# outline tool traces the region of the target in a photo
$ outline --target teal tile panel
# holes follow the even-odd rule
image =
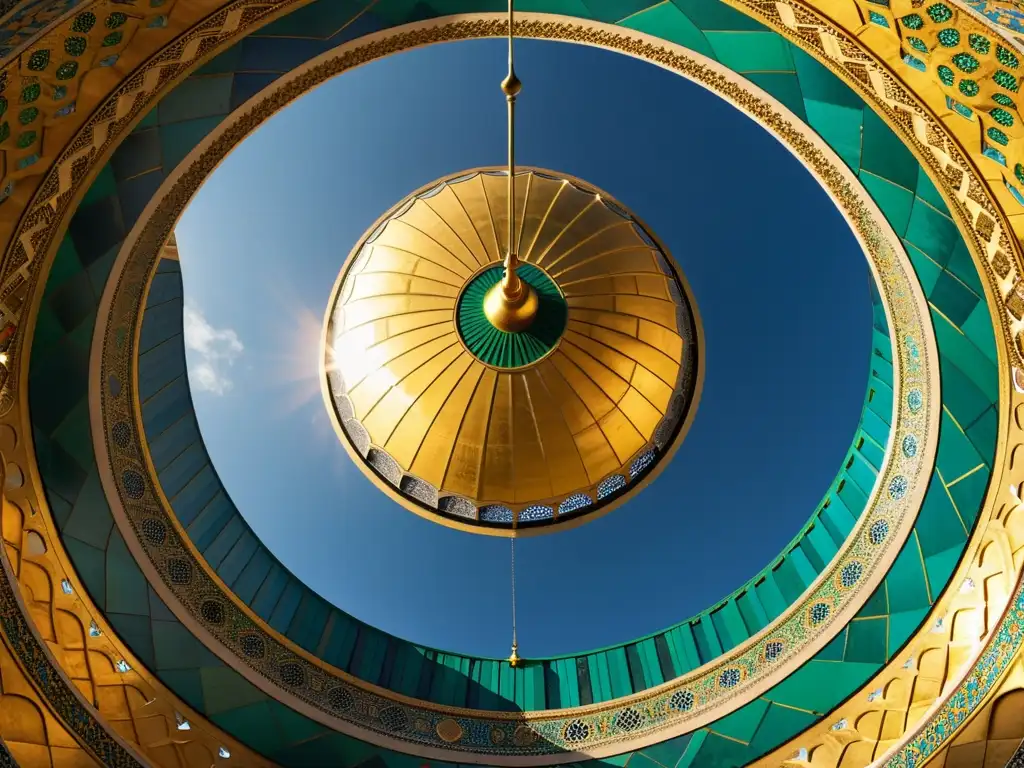
[[[63,539],[63,543],[76,568],[77,576],[84,585],[94,603],[102,610],[106,610],[107,597],[106,592],[106,554],[104,550],[89,545],[76,538],[65,535]]]
[[[242,601],[250,603],[272,567],[273,557],[264,547],[259,546],[245,565],[235,580],[228,583]]]
[[[691,625],[702,665],[719,656],[723,651],[720,640],[715,631],[712,623],[706,616]]]
[[[844,657],[845,661],[884,664],[887,660],[888,617],[874,619],[861,619],[852,621],[849,626],[845,653]]]
[[[744,623],[749,634],[752,635],[764,628],[770,622],[766,611],[759,601],[756,596],[756,592],[749,591],[738,597],[736,602]]]
[[[591,683],[595,701],[600,701],[607,700],[613,697],[607,659],[603,653],[588,655],[590,671]]]
[[[953,548],[927,557],[924,561],[929,583],[937,586],[933,587],[933,591],[938,591],[938,586],[944,586],[952,576],[963,555],[963,548]]]
[[[654,687],[661,684],[666,681],[661,670],[655,641],[652,639],[646,639],[637,644],[638,650],[640,654],[643,666],[644,680],[644,688]]]
[[[947,484],[955,481],[970,472],[974,471],[985,463],[983,457],[978,453],[973,444],[952,419],[949,414],[944,412],[941,418],[940,436],[936,464],[939,471]]]
[[[801,541],[801,545],[791,550],[787,559],[787,562],[791,563],[795,571],[803,586],[801,592],[809,586],[814,581],[817,576],[817,572],[809,560],[805,552]]]
[[[180,335],[182,331],[182,301],[179,297],[158,305],[146,311],[139,341],[140,353],[145,353],[175,335]]]
[[[845,504],[840,496],[832,493],[829,505],[823,510],[822,517],[823,522],[838,533],[844,541],[849,534],[856,522],[856,518]]]
[[[748,74],[747,79],[779,101],[785,107],[795,114],[801,120],[807,120],[799,81],[795,72],[761,72]],[[787,43],[786,49],[791,50]]]
[[[764,32],[765,28],[757,21],[722,3],[699,0],[671,0],[697,27],[703,30],[732,31],[751,31]]]
[[[232,584],[239,576],[244,568],[260,547],[258,539],[251,531],[245,531],[228,553],[217,569],[218,576],[227,584]]]
[[[953,503],[951,497],[938,477],[933,477],[919,513],[918,536],[923,555],[926,557],[953,547],[962,547],[967,538],[968,531]]]
[[[99,550],[106,549],[113,522],[97,469],[93,469],[89,474],[63,528],[63,535],[72,537]]]
[[[825,527],[816,525],[807,532],[800,545],[810,561],[812,553],[807,550],[813,550],[815,572],[819,574],[838,552],[838,545],[829,535]]]
[[[903,243],[922,289],[926,296],[930,295],[943,271],[942,267],[922,251],[906,240]]]
[[[251,605],[252,609],[262,618],[267,621],[285,588],[290,576],[279,563],[275,562],[269,573],[258,591],[256,596]]]
[[[686,734],[648,747],[640,753],[661,766],[675,766],[677,761],[682,757],[695,734]]]
[[[837,488],[836,493],[848,509],[863,510],[866,505],[867,497],[864,492],[859,489],[852,482],[841,482]],[[865,411],[864,418],[865,422],[870,422],[874,415],[870,411]]]
[[[703,55],[714,58],[714,53],[707,39],[696,25],[672,3],[665,2],[649,8],[626,19],[621,26],[644,33],[656,33],[665,40],[681,45]]]
[[[634,692],[630,680],[629,668],[624,648],[619,647],[608,650],[604,655],[606,660],[612,696],[616,698],[629,695]]]
[[[988,487],[990,476],[990,472],[986,467],[949,486],[949,492],[966,526],[972,530],[980,511],[981,502]]]
[[[915,190],[916,195],[946,216],[950,215],[944,200],[923,168],[919,167],[917,184]]]
[[[780,587],[775,573],[771,572],[761,581],[756,584],[755,591],[759,602],[769,616],[776,616],[781,614],[789,604]]]
[[[886,578],[886,582],[890,611],[895,612],[912,610],[927,607],[931,602],[926,582],[921,553],[916,537],[912,536],[902,548]]]
[[[161,132],[170,124],[215,116],[220,117],[227,114],[231,109],[230,104],[232,79],[230,75],[212,75],[204,77],[189,77],[160,101],[158,107]],[[165,168],[173,167],[173,163],[167,162]]]
[[[122,613],[148,616],[149,609],[147,581],[126,546],[119,532],[115,528],[111,533],[110,540],[106,550],[106,597],[104,609],[107,613]]]
[[[921,251],[940,266],[945,266],[949,259],[955,242],[958,238],[955,226],[950,218],[918,198],[916,198],[905,237],[905,240]],[[912,172],[916,177],[917,169]]]
[[[184,524],[191,539],[200,552],[205,552],[227,521],[237,512],[224,491],[219,491],[217,495],[198,513],[193,521]]]
[[[301,647],[311,652],[315,652],[326,626],[331,607],[321,598],[311,591],[305,591],[301,597],[298,608],[288,628],[287,634],[289,638]]]
[[[180,522],[187,526],[215,497],[221,488],[220,484],[211,466],[208,462],[188,483],[180,492],[170,499],[171,504]],[[215,551],[212,545],[208,552]]]
[[[770,705],[765,699],[757,699],[712,723],[710,730],[714,733],[742,742],[749,742],[754,736]]]
[[[965,242],[960,238],[955,245],[946,268],[978,297],[984,296],[984,290],[980,276]]]
[[[906,234],[914,201],[914,195],[910,190],[864,170],[860,175],[860,180],[872,198],[877,204],[898,236],[902,237]]]
[[[739,73],[766,72],[795,72],[794,65],[790,48],[786,41],[774,32],[763,31],[738,33],[732,32],[706,31],[705,35],[718,61],[727,67]]]
[[[729,600],[718,609],[710,614],[717,636],[724,639],[730,647],[734,647],[749,638],[749,634],[744,623],[738,607],[734,600]]]
[[[891,613],[888,618],[889,628],[888,636],[889,640],[889,650],[891,655],[896,654],[898,648],[900,648],[921,625],[929,613],[928,607],[911,611]]]
[[[982,353],[991,364],[997,364],[998,360],[995,344],[995,338],[991,327],[992,319],[988,305],[984,303],[979,304],[960,328],[965,335]]]
[[[216,117],[206,117],[161,127],[160,131],[161,149],[165,172],[177,166],[191,150],[195,146],[221,122],[223,116]]]
[[[203,553],[208,563],[215,569],[219,566],[223,559],[247,529],[240,516],[234,515],[228,522],[211,544]]]
[[[335,610],[332,614],[331,629],[323,653],[323,658],[327,663],[342,669],[349,668],[358,632],[356,621],[350,617]]]
[[[163,432],[182,416],[189,399],[187,379],[183,377],[179,377],[152,397],[143,407],[143,425],[147,434]]]
[[[863,115],[861,170],[910,191],[915,188],[918,175],[919,164],[911,152],[896,135],[874,111],[865,108]],[[911,225],[914,220],[911,214]]]
[[[828,712],[848,695],[859,688],[867,679],[879,669],[878,664],[848,662],[840,663],[825,661],[811,660],[772,689],[765,697],[778,704],[816,712]],[[830,680],[830,686],[824,686],[819,683],[824,679]]]
[[[270,617],[267,623],[274,629],[285,634],[293,618],[305,591],[302,584],[293,578],[289,578],[288,583]]]
[[[208,457],[201,444],[194,443],[170,463],[159,475],[160,484],[168,498],[172,499],[204,468],[208,465]],[[213,496],[212,491],[206,501]]]
[[[938,278],[935,286],[928,296],[929,304],[957,327],[967,320],[970,315],[980,302],[979,296],[971,291],[966,285],[955,277],[949,271],[944,271]]]
[[[180,419],[159,435],[149,436],[149,445],[151,457],[157,472],[161,471],[190,445],[199,439],[199,433],[194,418],[187,416]]]
[[[997,407],[993,404],[967,428],[967,435],[988,465],[991,466],[995,455],[995,443],[998,433],[998,422]]]
[[[785,601],[786,607],[796,601],[813,579],[813,574],[810,578],[804,579],[792,559],[788,558],[772,571],[776,583]]]
[[[760,723],[756,734],[750,742],[749,755],[759,755],[778,746],[780,734],[796,734],[810,727],[818,718],[813,714],[789,708],[777,706],[771,706],[765,713]]]

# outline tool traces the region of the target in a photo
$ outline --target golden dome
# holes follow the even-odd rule
[[[378,221],[353,250],[332,293],[324,329],[323,390],[342,442],[363,471],[402,505],[426,517],[472,531],[514,536],[593,516],[629,496],[669,460],[694,414],[703,374],[699,321],[684,278],[666,251],[631,214],[602,192],[580,181],[533,169],[517,173],[516,195],[520,278],[534,289],[540,302],[536,317],[526,330],[509,334],[492,326],[483,310],[487,291],[502,278],[503,243],[507,243],[507,174],[486,168],[444,179],[410,196]]]

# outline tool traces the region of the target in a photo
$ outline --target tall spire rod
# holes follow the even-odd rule
[[[518,651],[516,619],[516,601],[515,550],[515,538],[511,537],[511,584],[512,630],[512,640],[511,653],[508,660],[511,667],[517,667],[521,660],[518,655]]]
[[[508,237],[502,278],[487,291],[484,298],[484,313],[494,327],[505,332],[520,332],[529,327],[537,315],[540,301],[535,290],[516,273],[520,263],[516,248],[515,143],[515,103],[523,85],[514,71],[514,0],[508,0],[508,74],[501,84],[501,88],[506,97],[508,125],[507,212]]]
[[[515,246],[515,107],[517,97],[523,85],[514,71],[514,0],[509,0],[508,7],[508,74],[501,84],[501,88],[506,97],[507,105],[508,135],[508,188],[507,192],[508,218],[508,236],[506,257],[504,262],[505,272],[502,282],[502,289],[506,298],[513,301],[519,298],[524,286],[516,273],[519,261]]]

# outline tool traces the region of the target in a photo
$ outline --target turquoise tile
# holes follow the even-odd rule
[[[930,258],[941,266],[946,266],[955,244],[960,238],[953,221],[918,198],[915,201],[905,239],[922,251]],[[917,171],[915,166],[914,175]]]
[[[967,538],[968,533],[950,497],[936,476],[932,481],[927,492],[919,514],[917,529],[918,538],[925,558],[952,547],[962,547]]]
[[[913,155],[882,119],[873,111],[865,109],[863,115],[862,149],[861,166],[864,170],[911,192],[917,184],[919,164]]]
[[[111,612],[149,616],[149,604],[146,580],[127,548],[119,532],[115,529],[112,533],[107,551],[106,566],[106,611]]]
[[[890,611],[896,612],[913,610],[929,606],[930,602],[921,554],[916,538],[911,537],[903,547],[892,566],[886,578],[886,582]]]
[[[706,31],[705,35],[718,59],[722,64],[738,73],[761,72],[795,72],[793,59],[788,44],[777,33],[765,31],[751,32],[730,32]]]
[[[63,528],[63,535],[74,537],[87,544],[100,550],[106,549],[109,535],[114,523],[102,486],[97,469],[93,467]]]
[[[933,290],[928,296],[929,302],[933,307],[937,309],[958,328],[969,316],[981,300],[964,284],[947,272],[943,272],[939,277]]]
[[[106,581],[107,577],[105,557],[104,551],[98,549],[70,536],[63,536],[62,542],[74,564],[78,577],[84,585],[92,599],[101,610],[106,610],[107,604]]]
[[[652,34],[714,59],[714,53],[702,31],[683,13],[675,6],[670,3],[661,3],[631,17],[623,22],[622,26],[641,32]]]
[[[191,77],[169,92],[160,102],[158,108],[162,135],[168,124],[182,122],[214,116],[223,117],[230,111],[230,99],[232,80],[231,75],[213,75],[205,77]],[[155,146],[151,151],[158,152],[159,147]]]

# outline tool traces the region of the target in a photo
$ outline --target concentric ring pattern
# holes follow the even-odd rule
[[[201,624],[160,579],[185,576],[180,566],[156,573],[137,547],[139,537],[186,529],[194,551],[270,628],[241,647],[254,653],[276,632],[307,652],[327,654],[358,676],[442,703],[430,737],[444,743],[492,735],[471,732],[477,721],[442,714],[446,705],[493,695],[521,709],[582,705],[586,691],[603,702],[660,684],[659,669],[679,674],[713,659],[794,599],[848,534],[882,455],[888,375],[905,342],[876,340],[868,405],[842,476],[780,567],[688,628],[588,655],[585,665],[560,658],[512,673],[499,663],[399,645],[372,628],[340,620],[277,565],[230,505],[206,468],[191,479],[177,474],[203,450],[192,446],[179,464],[163,455],[196,431],[186,388],[173,382],[176,359],[143,329],[148,374],[140,377],[147,398],[146,423],[177,522],[147,492],[155,475],[141,463],[123,488],[142,491],[153,524],[140,533],[127,526],[89,443],[131,444],[132,427],[101,435],[85,404],[90,340],[107,278],[135,222],[163,213],[161,184],[180,170],[191,191],[217,163],[181,160],[220,124],[231,126],[214,141],[230,147],[263,119],[245,102],[277,77],[343,42],[336,73],[393,50],[478,34],[464,16],[435,33],[421,24],[393,39],[372,33],[434,16],[476,11],[478,4],[329,2],[25,0],[3,19],[4,173],[0,204],[6,250],[0,266],[4,352],[0,441],[6,466],[3,524],[5,577],[20,599],[4,599],[1,738],[20,765],[170,765],[254,764],[230,734],[281,765],[412,766],[427,760],[405,742],[375,747],[314,718],[282,690],[254,686],[247,661],[209,653],[211,624]],[[1020,378],[1024,228],[1017,174],[1024,157],[1016,98],[1021,47],[956,2],[844,1],[546,3],[539,9],[583,17],[528,21],[523,34],[604,45],[693,76],[679,45],[718,62],[712,86],[743,80],[769,92],[792,112],[781,122],[747,93],[729,96],[765,124],[814,129],[855,172],[904,244],[930,306],[942,371],[941,431],[935,469],[912,536],[867,604],[834,641],[761,696],[698,728],[654,744],[620,744],[621,755],[604,760],[567,756],[582,765],[711,766],[799,762],[854,768],[879,760],[895,768],[936,760],[971,768],[1000,764],[989,746],[1009,735],[992,715],[1020,681],[1021,612],[1019,552],[1024,545],[1019,458],[1024,442],[1024,396],[1009,383]],[[583,755],[600,736],[594,720],[570,716],[557,737]],[[391,734],[421,726],[391,705],[371,715]],[[993,0],[979,5],[990,19],[1013,26],[1012,6]],[[143,244],[152,260],[174,225],[171,214]],[[631,734],[645,709],[623,706],[613,726]],[[154,279],[146,324],[167,314]],[[141,749],[144,759],[109,752],[110,739]],[[715,683],[729,692],[747,684],[725,669]],[[296,682],[294,658],[276,659],[286,682]],[[121,319],[111,336],[124,344],[132,320]],[[530,734],[502,731],[508,752]],[[89,692],[76,702],[56,679]],[[211,605],[202,620],[214,623],[226,616]],[[330,701],[340,709],[356,704],[338,693]],[[128,290],[146,292],[144,276]]]
[[[508,231],[506,174],[493,170],[460,173],[416,193],[385,216],[356,248],[340,278],[328,313],[325,348],[325,392],[342,440],[360,466],[413,510],[473,530],[515,532],[546,529],[553,523],[586,519],[622,500],[669,458],[693,415],[701,380],[699,325],[685,281],[667,253],[637,220],[607,195],[579,181],[531,169],[519,174],[516,239],[526,278],[540,285],[540,311],[532,329],[514,335],[483,327],[481,284],[496,282]],[[518,337],[531,344],[500,353]]]

